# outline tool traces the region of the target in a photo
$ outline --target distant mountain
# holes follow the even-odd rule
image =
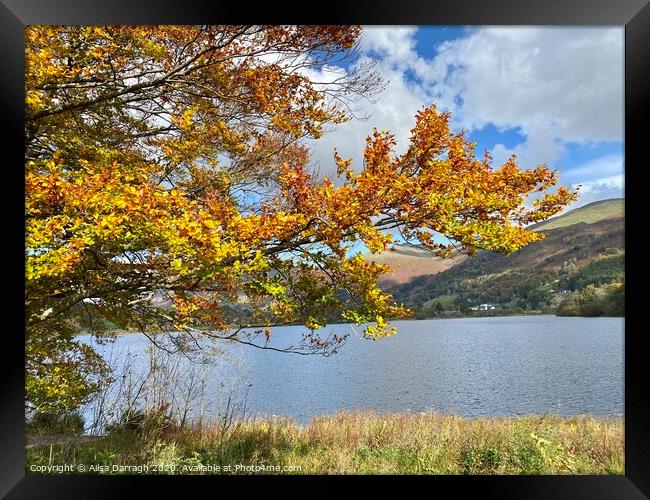
[[[398,301],[418,310],[429,310],[433,307],[446,310],[461,310],[492,303],[498,309],[514,308],[538,310],[556,306],[566,293],[592,284],[596,286],[624,282],[624,204],[622,199],[613,199],[589,204],[535,226],[532,230],[543,231],[546,235],[545,239],[527,246],[515,253],[507,256],[496,252],[481,251],[473,258],[459,259],[444,270],[428,274],[424,271],[401,283],[386,287]]]
[[[620,198],[612,199],[602,200],[591,203],[570,211],[558,216],[532,226],[531,229],[537,231],[543,230],[544,231],[572,225],[578,223],[583,222],[591,224],[603,220],[624,216],[624,199]]]
[[[374,255],[368,255],[367,258],[373,262],[390,265],[391,271],[382,276],[379,281],[379,285],[384,288],[388,288],[408,282],[419,276],[426,275],[433,275],[444,271],[464,261],[468,256],[459,253],[453,257],[444,259],[432,256],[430,252],[423,248],[411,245],[396,245],[393,251],[387,251]]]

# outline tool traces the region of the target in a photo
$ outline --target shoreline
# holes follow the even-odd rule
[[[551,317],[562,318],[607,319],[625,319],[625,316],[561,316],[549,313],[539,313],[519,314],[485,315],[445,316],[435,316],[424,318],[404,318],[390,319],[390,323],[405,321],[419,321],[442,320],[471,319],[530,317]],[[142,332],[131,330],[111,330],[109,333],[117,336],[143,334]],[[328,324],[321,329],[331,326],[359,326],[352,323],[337,323],[333,322]],[[270,328],[305,326],[299,322],[294,324],[287,324],[275,326],[270,326]],[[264,328],[267,325],[245,325],[244,329]],[[81,331],[75,336],[90,336],[94,334],[87,331]],[[158,332],[157,334],[151,333],[150,335],[166,334],[171,332]],[[180,333],[175,330],[170,333]]]
[[[552,415],[466,419],[432,413],[379,413],[362,410],[315,418],[307,425],[299,425],[282,418],[238,422],[225,430],[219,422],[177,426],[170,424],[165,426],[156,420],[114,427],[107,435],[94,438],[69,437],[65,442],[60,437],[31,438],[26,450],[26,471],[40,473],[62,473],[111,474],[122,472],[144,474],[278,474],[481,474],[504,475],[539,474],[579,474],[624,475],[624,418],[602,418],[586,415],[563,417]],[[81,464],[87,468],[70,471],[59,466],[70,463]]]

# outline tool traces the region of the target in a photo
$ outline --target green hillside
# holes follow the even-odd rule
[[[587,302],[593,303],[590,309],[601,314],[618,315],[623,310],[622,293],[624,281],[624,233],[623,200],[613,199],[586,205],[536,227],[546,233],[545,239],[527,246],[511,255],[482,251],[472,258],[468,258],[435,275],[422,275],[388,288],[395,299],[414,309],[420,317],[451,313],[471,314],[486,310],[495,313],[554,312],[563,304],[564,315],[585,310]]]
[[[570,211],[564,214],[535,225],[531,227],[531,230],[538,231],[543,230],[545,231],[568,226],[582,222],[590,224],[611,218],[624,216],[624,198],[603,200],[591,203],[579,208]]]
[[[466,259],[465,255],[459,254],[452,258],[446,259],[434,258],[426,249],[405,245],[397,245],[393,251],[367,256],[370,260],[390,266],[391,271],[380,279],[379,284],[384,288],[390,288],[401,285],[406,285],[417,278],[441,273],[462,264]],[[602,221],[621,218],[624,214],[624,199],[609,199],[594,202],[570,211],[547,221],[531,226],[531,230],[545,232],[570,226],[581,223],[592,225]],[[547,245],[541,248],[535,246],[536,251],[531,252],[530,249],[518,253],[518,257],[511,263],[515,267],[521,267],[536,266],[540,258],[553,260],[555,264],[561,256],[566,257],[565,253],[566,239],[563,234],[562,239],[552,238],[554,245]],[[581,229],[581,233],[590,232],[586,229]],[[580,242],[586,247],[590,242]],[[471,262],[465,265],[472,267]]]

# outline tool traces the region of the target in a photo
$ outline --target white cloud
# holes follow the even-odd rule
[[[564,173],[563,177],[569,181],[576,182],[580,182],[586,180],[593,183],[603,179],[623,177],[623,156],[620,154],[610,154],[587,162],[574,167]],[[584,181],[583,185],[587,184]]]
[[[417,109],[434,103],[453,114],[452,128],[479,129],[491,122],[499,129],[517,128],[526,138],[525,142],[510,149],[499,143],[492,151],[496,163],[501,163],[514,152],[523,167],[532,167],[540,163],[556,166],[568,143],[588,144],[623,139],[623,53],[624,33],[622,28],[544,27],[487,27],[468,32],[467,36],[447,41],[437,47],[437,54],[431,61],[420,57],[416,51],[415,27],[369,27],[364,31],[361,48],[364,53],[361,60],[371,57],[377,60],[377,69],[388,84],[376,103],[359,102],[361,113],[371,117],[366,121],[354,120],[328,133],[314,145],[312,156],[324,174],[331,175],[334,170],[332,155],[335,146],[343,157],[353,157],[359,169],[366,136],[375,128],[392,131],[398,140],[398,152],[404,151]]]
[[[568,184],[574,187],[580,184],[580,198],[571,205],[571,209],[579,207],[595,201],[604,199],[624,197],[625,182],[624,173],[624,160],[622,154],[611,154],[581,164],[563,172],[560,180],[562,184]]]
[[[608,140],[623,140],[623,28],[508,27],[479,29],[465,38],[442,43],[433,64],[436,74],[445,76],[432,84],[447,104],[461,97],[462,103],[453,105],[456,122],[467,129],[481,128],[490,122],[501,128],[519,127],[528,140],[513,150],[534,164],[556,160],[567,142],[587,143]],[[503,154],[505,148],[500,146],[494,152]]]
[[[526,141],[512,148],[508,148],[501,144],[497,144],[491,151],[494,164],[497,165],[503,164],[511,155],[516,155],[520,166],[524,168],[532,168],[542,163],[552,166],[564,150],[564,144],[553,132],[549,127],[539,126],[536,125],[524,131],[527,136]]]
[[[604,191],[617,190],[622,190],[624,187],[624,176],[622,175],[617,175],[600,178],[595,180],[582,183],[581,191],[584,193],[592,193]]]
[[[579,199],[571,205],[568,209],[574,209],[585,205],[595,201],[614,198],[624,198],[624,177],[620,175],[588,182],[584,183],[581,192]]]
[[[418,27],[410,26],[386,26],[384,27],[365,27],[361,42],[361,49],[367,54],[377,53],[384,61],[388,61],[392,64],[411,61],[417,58],[414,36]]]
[[[364,52],[357,62],[358,66],[370,62],[370,55],[378,56],[375,68],[386,83],[386,87],[375,102],[363,100],[356,103],[356,111],[359,116],[368,116],[366,120],[354,119],[324,134],[322,138],[312,143],[312,159],[322,174],[332,177],[336,169],[333,159],[334,148],[344,158],[354,158],[353,166],[358,170],[361,168],[366,136],[372,135],[373,129],[394,133],[397,142],[396,155],[406,150],[411,129],[415,123],[415,115],[419,109],[433,102],[425,87],[406,78],[405,72],[414,64],[418,64],[418,57],[414,50],[414,43],[412,36],[415,32],[414,28],[391,28],[369,28],[365,30],[361,47]]]

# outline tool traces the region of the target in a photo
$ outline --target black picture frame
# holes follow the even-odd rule
[[[178,24],[261,23],[423,25],[595,25],[625,26],[625,151],[626,175],[625,234],[627,287],[625,333],[625,476],[473,476],[403,477],[396,486],[416,485],[438,495],[442,487],[461,497],[468,489],[488,498],[546,498],[637,499],[650,497],[650,413],[645,402],[647,392],[643,340],[647,333],[636,322],[643,297],[639,292],[640,277],[634,263],[642,265],[639,256],[642,245],[633,243],[635,222],[645,215],[639,205],[640,173],[648,161],[642,157],[646,143],[644,121],[650,98],[650,5],[647,0],[542,0],[526,2],[511,0],[356,1],[352,5],[337,1],[321,5],[318,15],[306,12],[304,3],[296,7],[228,2],[158,0],[85,2],[81,0],[0,0],[0,98],[7,148],[3,149],[4,175],[3,197],[7,202],[5,229],[13,226],[17,242],[24,232],[24,225],[18,212],[24,204],[21,171],[16,167],[25,161],[21,146],[24,136],[24,27],[35,24]],[[298,491],[308,495],[332,493],[333,488],[348,485],[351,480],[358,480],[364,489],[368,487],[383,489],[395,483],[395,477],[368,476],[302,477],[202,477],[82,476],[42,476],[25,474],[24,370],[24,345],[19,318],[16,327],[4,327],[2,368],[5,372],[1,394],[0,494],[12,498],[110,498],[127,496],[135,482],[145,482],[148,487],[163,487],[167,493],[189,494],[188,485],[200,482],[219,495],[238,492],[270,480],[286,487],[301,486]],[[7,287],[5,310],[18,317],[22,298],[18,292],[24,279],[18,245],[6,245],[5,270],[14,270],[17,285]]]

